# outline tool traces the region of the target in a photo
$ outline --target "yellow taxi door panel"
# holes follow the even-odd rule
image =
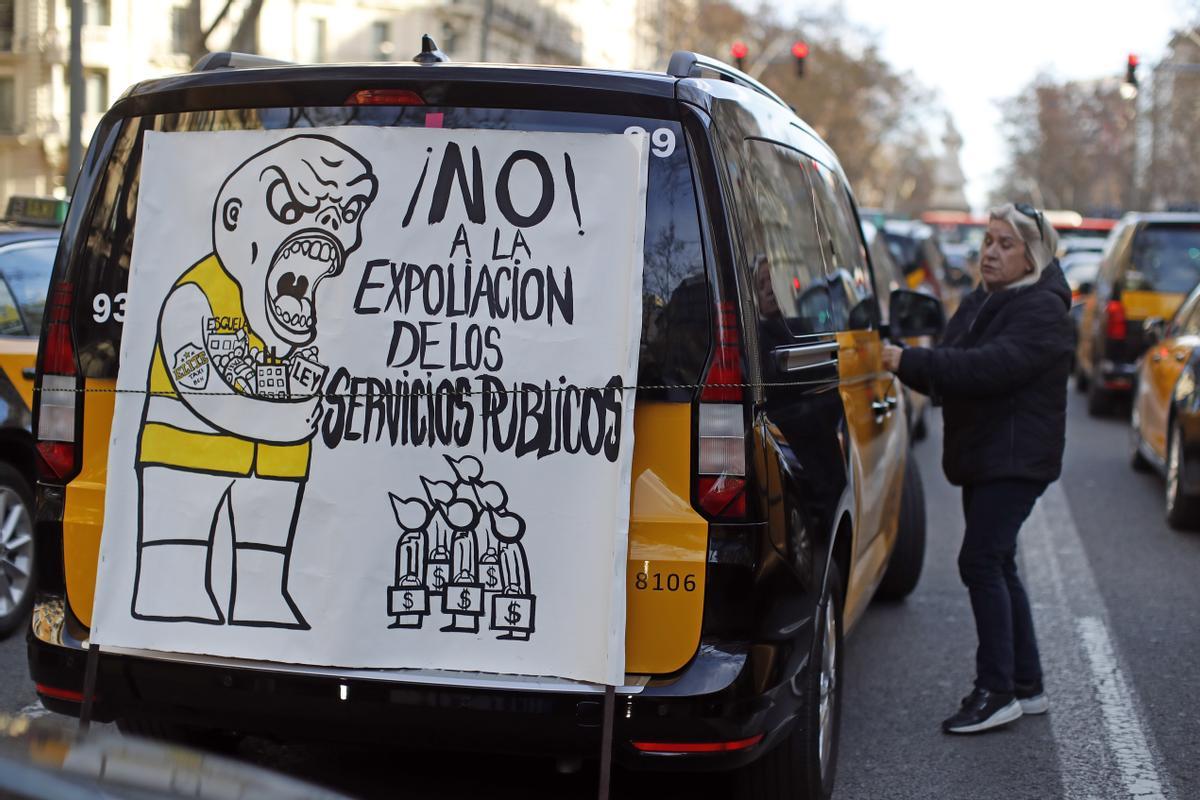
[[[0,337],[0,368],[24,401],[27,408],[32,409],[34,380],[31,372],[26,372],[35,366],[38,344],[37,338],[17,337]]]
[[[905,436],[902,428],[903,418],[899,398],[900,388],[882,368],[881,355],[882,345],[877,331],[860,330],[838,333],[839,387],[851,441],[853,478],[857,486],[855,557],[846,596],[846,617],[852,620],[864,609],[884,569],[896,532],[902,472],[896,465],[903,465]]]
[[[690,403],[646,403],[636,405],[627,578],[626,671],[632,674],[658,674],[677,671],[690,660],[698,647],[703,613],[709,524],[691,506],[692,412]]]
[[[1146,356],[1150,363],[1151,385],[1144,412],[1149,415],[1142,420],[1143,437],[1160,458],[1165,458],[1167,431],[1172,394],[1182,372],[1195,347],[1200,344],[1200,337],[1193,335],[1184,335],[1169,339],[1151,349]]]
[[[68,603],[77,618],[86,626],[90,627],[103,519],[108,460],[108,451],[115,400],[115,379],[89,379],[85,381],[82,459],[80,473],[67,485],[63,521],[63,553]]]

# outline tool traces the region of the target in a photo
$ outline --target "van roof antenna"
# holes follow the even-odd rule
[[[430,35],[424,34],[422,37],[422,47],[421,52],[414,56],[413,61],[422,64],[432,64],[449,62],[450,58],[442,51],[438,47]]]

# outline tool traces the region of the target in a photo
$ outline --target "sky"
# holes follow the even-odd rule
[[[1015,95],[1040,72],[1049,72],[1059,79],[1123,78],[1127,55],[1135,52],[1142,61],[1138,77],[1144,76],[1163,53],[1173,31],[1190,18],[1200,3],[1177,0],[1017,0],[985,4],[969,0],[825,0],[817,3],[788,1],[780,11],[791,5],[798,10],[841,7],[849,20],[876,33],[885,59],[901,71],[911,71],[922,84],[935,90],[963,136],[962,165],[968,181],[967,196],[972,205],[981,210],[1006,158],[996,101]],[[934,121],[940,138],[941,121]]]

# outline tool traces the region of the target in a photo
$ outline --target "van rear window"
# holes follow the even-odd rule
[[[1137,232],[1133,240],[1129,266],[1125,276],[1124,287],[1126,291],[1150,291],[1187,294],[1200,282],[1200,223],[1180,224],[1152,224]]]
[[[93,206],[79,262],[67,267],[76,286],[75,329],[82,370],[90,377],[115,377],[128,272],[133,243],[143,135],[145,131],[199,131],[307,128],[348,125],[461,128],[542,131],[621,133],[636,125],[651,134],[648,178],[643,285],[643,313],[638,383],[647,386],[697,384],[710,348],[709,298],[693,177],[681,125],[674,121],[596,114],[504,109],[359,106],[241,109],[179,113],[126,119],[103,176],[93,189]],[[678,391],[654,390],[641,395],[684,398]]]

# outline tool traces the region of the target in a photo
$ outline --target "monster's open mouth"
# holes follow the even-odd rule
[[[346,257],[341,243],[322,230],[309,229],[296,233],[283,242],[274,255],[267,276],[266,300],[269,322],[280,336],[297,344],[308,344],[315,336],[316,320],[314,298],[317,285],[325,276],[339,273]]]

